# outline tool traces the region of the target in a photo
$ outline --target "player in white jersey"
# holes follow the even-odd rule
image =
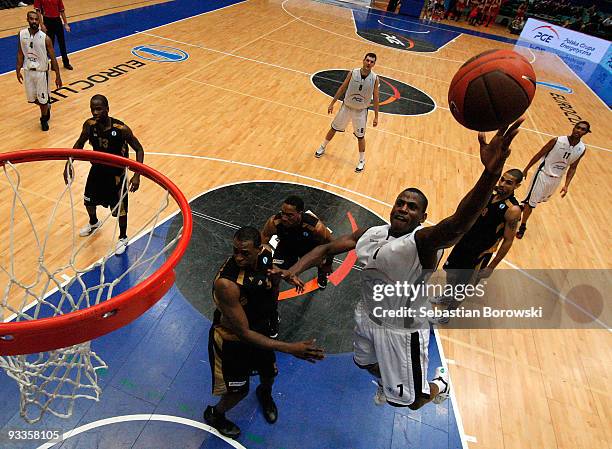
[[[49,127],[48,122],[50,116],[48,75],[49,59],[53,70],[56,74],[55,83],[58,89],[62,86],[62,82],[52,43],[49,37],[39,29],[39,16],[34,10],[27,13],[28,28],[21,30],[18,35],[18,43],[16,73],[18,81],[25,86],[27,101],[39,105],[41,112],[40,122],[43,131],[48,131]]]
[[[320,262],[323,258],[356,249],[358,260],[365,266],[361,272],[361,299],[355,311],[354,360],[359,367],[367,370],[377,378],[379,387],[375,397],[376,404],[388,403],[395,406],[407,406],[414,410],[431,401],[439,403],[448,397],[448,375],[443,368],[437,368],[433,381],[427,382],[429,325],[420,311],[426,301],[423,296],[406,291],[403,286],[421,287],[438,264],[442,249],[452,246],[470,229],[487,204],[510,151],[509,146],[523,120],[521,119],[508,128],[500,129],[490,143],[486,142],[484,133],[479,133],[480,157],[485,169],[476,183],[459,204],[455,212],[434,226],[423,227],[422,223],[426,220],[427,199],[421,191],[415,188],[406,189],[399,194],[390,213],[390,224],[356,231],[313,249],[288,270],[275,270],[300,290],[303,286],[297,275]],[[414,310],[414,318],[407,310]]]
[[[575,125],[570,136],[561,136],[551,139],[530,161],[523,171],[525,179],[529,169],[538,161],[538,168],[531,181],[527,195],[523,203],[522,221],[516,235],[518,239],[522,238],[526,231],[526,223],[536,205],[549,199],[556,190],[562,179],[563,174],[567,172],[565,184],[560,193],[562,198],[567,194],[570,183],[576,172],[579,163],[586,151],[585,145],[580,139],[590,131],[590,123],[586,121],[579,121]]]
[[[323,156],[327,145],[337,132],[344,132],[349,121],[351,119],[354,133],[358,141],[359,161],[355,170],[358,174],[365,168],[365,133],[368,109],[372,100],[374,111],[373,127],[377,127],[378,122],[379,102],[379,82],[378,77],[372,70],[377,58],[374,53],[367,53],[364,58],[362,67],[354,69],[348,73],[344,81],[337,91],[328,108],[328,114],[332,113],[335,102],[344,94],[344,100],[339,112],[334,119],[324,141],[315,153],[315,157],[319,158]]]

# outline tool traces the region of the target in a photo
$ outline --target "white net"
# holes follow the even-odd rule
[[[132,237],[127,253],[116,257],[118,220],[113,217],[129,192],[130,172],[125,168],[120,191],[121,199],[115,208],[99,219],[101,224],[88,238],[79,237],[78,225],[85,225],[87,220],[82,200],[84,180],[88,163],[73,164],[72,160],[67,161],[76,176],[66,185],[61,175],[65,161],[18,164],[5,163],[2,167],[4,177],[0,183],[3,193],[0,206],[10,214],[0,224],[0,284],[3,288],[0,298],[0,322],[23,321],[58,316],[99,304],[146,279],[160,266],[181,236],[182,227],[174,238],[164,235],[158,229],[164,213],[169,216],[173,211],[170,192],[153,182],[141,182],[140,194],[150,202],[139,201],[130,212]],[[47,412],[59,417],[70,417],[77,398],[99,400],[101,389],[98,383],[99,375],[104,373],[108,366],[92,349],[89,341],[74,346],[41,353],[0,357],[0,366],[18,384],[20,392],[20,414],[28,423],[36,423]],[[24,181],[42,170],[52,173],[53,178],[40,185],[41,180],[33,179],[31,185],[24,186]],[[12,335],[0,335],[0,339],[10,340]]]

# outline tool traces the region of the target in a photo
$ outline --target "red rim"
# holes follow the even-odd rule
[[[70,346],[90,340],[106,334],[126,325],[141,315],[160,299],[174,284],[175,276],[174,269],[186,251],[192,232],[192,216],[188,201],[176,185],[164,175],[150,167],[130,159],[97,151],[66,149],[39,149],[4,153],[0,153],[0,168],[7,162],[14,164],[37,161],[64,160],[71,158],[78,160],[99,162],[121,167],[128,166],[131,171],[138,172],[167,190],[178,204],[183,217],[183,230],[176,247],[159,269],[142,282],[115,297],[89,308],[51,317],[28,321],[0,323],[0,355],[12,355],[36,353]]]

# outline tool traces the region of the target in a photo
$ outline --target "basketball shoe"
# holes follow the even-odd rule
[[[384,406],[387,402],[387,400],[385,395],[383,386],[378,382],[372,381],[377,384],[377,389],[373,399],[376,406]]]
[[[433,400],[433,403],[440,404],[448,399],[450,391],[449,379],[447,370],[443,367],[437,367],[432,382],[438,386],[439,390],[438,395],[437,393]]]
[[[100,227],[101,224],[98,220],[95,224],[91,224],[89,223],[84,227],[80,229],[79,234],[81,237],[85,237],[91,235],[94,231]]]

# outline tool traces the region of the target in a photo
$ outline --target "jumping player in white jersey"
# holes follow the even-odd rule
[[[379,387],[374,402],[380,405],[386,402],[394,406],[406,406],[415,410],[432,401],[439,403],[445,400],[449,394],[448,375],[443,367],[437,368],[433,381],[427,383],[429,325],[426,316],[419,317],[418,310],[427,302],[427,298],[394,289],[394,286],[411,284],[417,288],[435,270],[441,256],[442,249],[452,246],[470,229],[486,205],[501,174],[504,162],[510,153],[510,145],[524,119],[520,119],[509,127],[500,129],[490,143],[486,142],[484,133],[479,133],[480,157],[485,169],[475,185],[460,202],[455,212],[434,226],[423,227],[422,223],[426,220],[427,199],[421,191],[415,188],[406,189],[399,194],[390,213],[390,224],[356,231],[313,249],[288,270],[274,270],[300,289],[303,285],[297,276],[307,268],[317,265],[323,258],[356,249],[358,260],[364,267],[361,273],[361,299],[355,311],[354,360],[359,367],[367,370],[377,378]],[[405,313],[407,308],[417,311],[416,318]]]
[[[530,161],[523,171],[525,179],[529,169],[538,161],[538,168],[531,181],[527,196],[523,202],[522,222],[515,236],[520,240],[525,234],[527,221],[537,204],[548,200],[556,190],[565,172],[567,172],[565,184],[560,193],[562,198],[567,194],[570,183],[576,172],[579,163],[586,151],[585,145],[580,139],[585,135],[591,132],[589,121],[579,121],[575,125],[570,136],[561,136],[551,139]]]
[[[342,84],[337,91],[328,108],[328,114],[332,113],[335,102],[344,94],[343,104],[333,121],[324,141],[315,153],[315,157],[319,158],[323,156],[327,145],[337,132],[344,132],[349,121],[352,121],[354,135],[358,139],[359,161],[355,169],[357,173],[363,171],[365,164],[365,132],[367,121],[367,112],[371,101],[373,102],[374,112],[373,126],[376,127],[378,123],[379,101],[379,82],[378,77],[372,70],[377,58],[374,53],[367,53],[364,58],[362,68],[357,68],[350,71]]]
[[[55,82],[57,88],[62,87],[62,82],[52,43],[49,37],[39,29],[39,17],[35,11],[28,11],[27,16],[28,28],[21,30],[18,35],[16,74],[18,81],[25,86],[27,101],[39,105],[41,112],[40,122],[42,131],[49,131],[48,123],[50,116],[48,71],[50,62],[51,66],[56,75]],[[20,73],[23,68],[24,74]]]

